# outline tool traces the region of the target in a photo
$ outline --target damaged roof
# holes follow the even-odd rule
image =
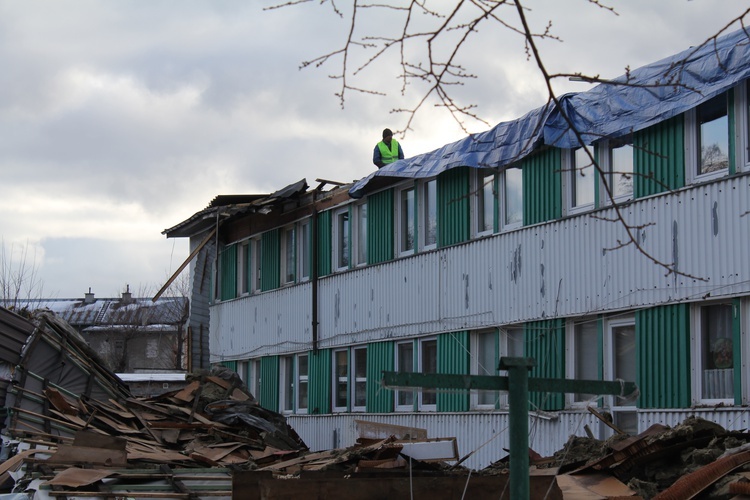
[[[559,99],[559,107],[550,102],[518,119],[501,123],[487,132],[475,134],[427,153],[391,163],[355,183],[348,193],[356,199],[381,186],[389,178],[429,178],[449,169],[462,166],[477,168],[503,168],[524,158],[543,145],[561,148],[571,148],[580,146],[576,133],[580,133],[585,144],[591,144],[597,140],[620,137],[645,128],[680,114],[729,89],[750,76],[750,32],[738,30],[713,41],[639,68],[606,83],[600,84],[588,91],[563,95]]]

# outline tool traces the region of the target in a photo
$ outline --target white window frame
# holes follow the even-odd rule
[[[354,267],[363,266],[367,264],[367,202],[363,201],[352,206],[353,217],[354,221],[350,221],[352,238],[352,246],[351,256]]]
[[[594,325],[595,340],[598,344],[598,326],[596,318],[590,318],[582,321],[578,321],[570,320],[566,322],[566,378],[573,380],[580,378],[576,372],[578,358],[582,358],[593,363],[595,368],[598,372],[598,358],[599,354],[597,349],[597,357],[591,360],[581,352],[577,337],[577,332],[579,327]],[[594,399],[595,395],[584,395],[589,397],[585,399],[579,398],[579,394],[571,393],[565,393],[566,402],[569,407],[585,407],[597,404]]]
[[[705,307],[721,305],[726,305],[732,307],[731,314],[734,315],[738,313],[734,308],[732,299],[722,301],[700,302],[691,306],[691,326],[690,330],[691,334],[691,343],[692,361],[691,365],[692,375],[692,401],[693,405],[714,405],[723,404],[734,405],[734,395],[738,389],[734,385],[734,376],[732,373],[732,392],[731,397],[725,398],[707,398],[703,397],[704,391],[703,366],[702,353],[703,355],[702,328],[702,312]],[[734,318],[730,318],[729,332],[730,338],[733,336],[732,326]],[[739,369],[742,370],[742,367],[733,366],[733,370]],[[742,346],[733,346],[733,348],[742,349]]]
[[[397,247],[397,255],[401,257],[412,255],[415,253],[415,247],[418,241],[417,229],[415,220],[416,214],[416,189],[414,185],[410,184],[397,189],[395,193],[396,215],[396,226],[397,236],[395,239]],[[411,190],[411,213],[404,213],[403,197]],[[405,232],[407,228],[411,228],[412,235],[412,244],[411,248],[407,248],[404,239]]]
[[[280,357],[279,404],[279,412],[283,414],[292,414],[295,410],[296,389],[295,370],[295,357],[291,355]]]
[[[470,373],[474,375],[487,376],[498,376],[499,357],[500,345],[500,335],[497,329],[485,329],[472,332],[470,337],[471,363]],[[493,410],[498,407],[501,393],[498,391],[482,391],[485,395],[489,392],[492,403],[480,402],[481,391],[472,391],[471,396],[470,405],[472,410],[486,411]],[[480,342],[480,338],[488,338],[492,344],[492,350],[491,355],[493,359],[490,366],[480,361],[480,351],[484,349],[485,344]]]
[[[497,202],[498,198],[496,190],[497,182],[497,175],[495,171],[484,169],[476,169],[472,178],[473,201],[472,206],[473,215],[472,220],[473,235],[477,238],[493,234],[497,225],[495,220],[497,212]],[[489,220],[489,224],[487,224],[486,208],[490,208]],[[487,225],[491,226],[486,229]]]
[[[237,373],[243,383],[249,388],[249,380],[250,382],[249,376],[250,364],[248,360],[237,360]]]
[[[248,361],[249,365],[249,381],[247,384],[248,388],[255,399],[258,400],[260,396],[261,378],[261,361],[258,359],[252,359]]]
[[[619,139],[605,140],[597,145],[598,153],[598,163],[603,175],[598,175],[599,206],[603,206],[622,203],[633,199],[634,179],[634,149],[631,135]],[[629,146],[631,153],[631,172],[626,174],[615,169],[613,151],[616,149]],[[615,184],[621,176],[625,177],[630,176],[631,188],[629,193],[619,195],[615,193]],[[605,187],[605,177],[612,196],[611,200]]]
[[[507,231],[516,229],[523,226],[523,176],[521,167],[511,166],[503,170],[499,175],[498,190],[498,214],[500,231]],[[508,222],[507,195],[510,189],[508,178],[508,171],[512,169],[517,170],[521,176],[521,184],[520,188],[521,194],[521,221]]]
[[[604,380],[612,381],[616,379],[615,374],[615,359],[613,329],[620,327],[627,327],[632,326],[634,331],[634,342],[636,337],[635,328],[635,315],[627,315],[614,318],[607,318],[604,322],[603,355],[603,370]],[[617,425],[618,413],[629,413],[637,416],[637,408],[635,400],[629,401],[623,401],[617,400],[618,396],[608,395],[603,397],[606,405],[612,413],[615,419],[615,425]],[[635,368],[637,374],[637,365]],[[627,382],[636,382],[634,380]]]
[[[416,394],[417,390],[409,388],[410,389],[398,389],[394,391],[395,411],[401,412],[408,411],[414,411],[417,399]],[[411,345],[411,360],[404,363],[406,369],[411,372],[415,372],[416,360],[416,348],[414,340],[396,342],[395,349],[395,367],[396,371],[402,371],[400,346]],[[402,395],[405,400],[410,400],[400,404]]]
[[[349,357],[349,349],[335,349],[332,353],[333,358],[332,361],[332,409],[334,413],[346,412],[349,410],[351,361]],[[343,406],[339,405],[337,400],[338,388],[342,383],[345,387],[343,392],[347,400]],[[343,374],[338,373],[338,355],[344,355],[346,362],[346,367]]]
[[[596,185],[596,178],[594,165],[588,157],[583,147],[568,149],[563,150],[562,160],[563,174],[562,178],[563,198],[566,215],[574,215],[594,210],[596,201],[595,197]],[[594,198],[592,201],[584,204],[578,204],[576,197],[576,181],[580,170],[589,170],[581,176],[591,175],[591,193]],[[580,154],[582,168],[580,168],[576,160]],[[589,152],[593,153],[591,146],[586,146]]]
[[[700,161],[700,149],[698,108],[709,101],[707,101],[685,112],[685,156],[686,180],[689,184],[705,182],[725,177],[729,174],[729,157],[727,168],[718,170],[713,172],[703,173],[698,172]],[[730,114],[727,91],[718,96],[724,96],[727,101],[727,147],[731,143],[729,135],[729,120]]]
[[[351,375],[350,380],[351,389],[350,392],[350,407],[352,412],[362,412],[366,411],[367,392],[367,347],[364,346],[351,347],[350,358]],[[357,402],[358,385],[364,384],[364,397],[365,405],[360,405],[356,404]],[[357,358],[357,353],[361,353],[364,352],[364,376],[358,374],[361,363],[358,363]]]
[[[249,294],[250,290],[250,284],[247,271],[250,264],[247,259],[249,244],[250,243],[246,240],[239,243],[237,247],[237,297]]]
[[[281,229],[280,254],[280,281],[281,285],[288,285],[296,282],[297,272],[296,266],[297,260],[296,252],[297,250],[297,234],[295,225],[286,226]],[[290,273],[289,267],[290,261],[293,268]],[[292,240],[290,244],[289,237],[290,233]]]
[[[310,359],[308,354],[299,354],[295,356],[295,413],[300,414],[307,414],[309,405],[309,370],[310,366],[309,363]],[[306,369],[303,371],[301,367],[301,362],[304,358],[306,361]],[[302,401],[302,388],[305,387],[305,402]]]
[[[347,206],[334,210],[333,215],[332,228],[333,246],[332,244],[333,264],[334,271],[345,271],[350,269],[351,265],[351,216],[348,204]],[[347,222],[342,227],[342,219]]]
[[[418,237],[420,250],[425,251],[431,250],[437,248],[438,236],[439,231],[437,217],[437,181],[433,178],[418,182],[418,206],[419,220],[418,225]],[[434,217],[435,232],[434,235],[434,241],[428,241],[430,217],[431,212]],[[429,187],[434,187],[431,198],[429,194]]]
[[[311,256],[311,247],[312,237],[311,230],[312,226],[309,218],[303,220],[298,223],[297,246],[298,244],[297,255],[297,277],[299,282],[309,281],[312,267]]]
[[[735,170],[738,172],[743,171],[745,172],[750,171],[750,79],[743,81],[734,88],[735,118]]]

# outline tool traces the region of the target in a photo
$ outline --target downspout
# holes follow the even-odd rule
[[[311,219],[311,244],[312,248],[311,257],[311,285],[312,289],[311,293],[312,307],[312,349],[313,353],[318,353],[318,244],[317,221],[318,211],[313,207]]]

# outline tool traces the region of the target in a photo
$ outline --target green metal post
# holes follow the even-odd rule
[[[508,370],[509,394],[510,472],[510,491],[512,499],[528,500],[530,495],[529,478],[528,431],[528,390],[529,370],[536,364],[533,358],[513,358],[503,357],[500,361],[500,369]]]

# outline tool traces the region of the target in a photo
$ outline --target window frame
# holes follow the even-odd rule
[[[259,399],[261,383],[261,363],[260,359],[248,359],[249,370],[248,374],[249,378],[247,385],[253,397],[257,400]]]
[[[501,333],[495,328],[472,331],[470,338],[471,364],[470,371],[471,375],[490,376],[499,376],[500,342]],[[493,410],[499,407],[501,395],[500,391],[471,391],[470,408],[475,411],[484,411]],[[480,351],[486,347],[486,344],[480,341],[480,338],[488,338],[493,345],[492,350],[493,359],[492,366],[487,366],[480,361]],[[489,394],[489,399],[493,401],[492,403],[485,402],[487,398],[482,396]]]
[[[498,179],[498,175],[494,170],[486,169],[476,169],[472,177],[473,187],[472,185],[473,197],[472,210],[473,212],[472,223],[473,237],[478,238],[494,234],[497,227]],[[487,222],[488,208],[489,210],[489,225]]]
[[[562,157],[562,167],[563,171],[562,180],[563,196],[565,215],[576,215],[582,213],[588,212],[596,208],[596,187],[597,185],[594,165],[586,153],[586,151],[590,152],[593,157],[593,150],[591,146],[583,146],[575,148],[564,149]],[[577,189],[578,185],[579,172],[584,172],[579,175],[582,178],[590,174],[592,177],[590,183],[590,188],[587,183],[587,193],[590,189],[592,199],[590,202],[582,203],[577,203],[578,194]],[[579,167],[579,156],[582,163],[585,162],[585,166]]]
[[[601,172],[598,178],[599,206],[608,206],[614,203],[619,204],[632,200],[634,197],[634,157],[633,138],[631,133],[621,138],[605,140],[600,142],[597,146],[598,153],[598,162]],[[629,147],[631,152],[630,163],[631,172],[625,173],[616,170],[617,166],[614,160],[614,151],[623,147]],[[626,176],[630,176],[631,187],[629,192],[622,194],[615,194],[615,188],[616,180]],[[605,177],[611,193],[612,197],[608,195],[605,185]]]
[[[523,171],[521,167],[517,165],[510,165],[499,174],[498,187],[498,220],[500,232],[513,230],[523,226],[523,198],[524,194],[523,187]],[[508,171],[512,169],[518,171],[521,180],[520,191],[521,195],[520,199],[521,209],[521,216],[519,221],[508,222],[509,215],[508,210],[508,193],[510,189],[510,184],[508,178]]]
[[[351,253],[352,267],[359,267],[367,265],[367,223],[368,211],[367,200],[352,205],[353,221],[350,221],[352,238],[351,246],[352,248]]]
[[[394,350],[395,356],[395,361],[394,365],[397,372],[403,372],[406,368],[410,372],[414,372],[416,364],[416,354],[415,341],[412,339],[402,341],[396,341]],[[416,389],[396,389],[394,392],[394,410],[397,412],[414,411],[417,399],[415,396]],[[405,347],[410,346],[410,358],[402,356],[401,347]]]
[[[421,251],[429,251],[437,248],[438,240],[438,229],[437,182],[436,177],[418,182],[418,221],[416,230],[418,239],[418,246]],[[430,234],[429,230],[430,224],[434,217],[434,234]]]
[[[745,172],[750,171],[750,78],[743,81],[734,88],[734,92],[735,142],[735,172]]]
[[[367,397],[367,346],[356,346],[351,348],[349,357],[351,370],[350,385],[350,411],[355,412],[362,412],[366,411]],[[363,405],[356,404],[358,394],[362,391],[364,403]],[[364,367],[362,367],[356,354],[364,352]]]
[[[250,248],[252,268],[251,269],[251,278],[250,293],[258,293],[262,291],[262,283],[261,279],[262,275],[262,244],[260,235],[250,239]]]
[[[686,179],[687,183],[692,184],[704,182],[726,177],[730,172],[731,168],[729,150],[731,143],[730,131],[731,127],[730,120],[731,113],[730,113],[729,90],[722,93],[707,100],[685,112],[684,116],[685,120],[685,157]],[[726,112],[727,128],[726,132],[727,146],[727,168],[720,169],[712,172],[701,173],[701,150],[701,128],[699,113],[700,108],[707,105],[721,96],[724,97],[726,104]]]
[[[727,404],[733,407],[738,388],[734,385],[734,370],[743,368],[734,366],[734,358],[732,359],[731,392],[730,397],[722,398],[707,398],[705,396],[703,375],[705,370],[703,364],[703,311],[708,308],[719,306],[728,306],[730,311],[729,324],[729,338],[733,340],[733,317],[736,313],[733,301],[729,299],[692,304],[690,312],[691,352],[692,362],[691,366],[692,376],[691,384],[692,390],[692,405],[710,405]],[[732,355],[735,349],[742,349],[742,346],[733,346]]]
[[[427,374],[438,374],[438,348],[437,337],[432,336],[417,339],[417,372]],[[434,390],[426,390],[422,389],[417,391],[417,407],[418,411],[425,411],[432,412],[437,411],[437,392]],[[426,354],[431,354],[427,349],[427,345],[434,345],[433,354],[434,352],[434,359],[427,359]],[[432,370],[428,371],[431,365]]]
[[[349,357],[349,348],[343,348],[332,350],[332,393],[331,404],[333,413],[349,412],[350,396],[349,392],[350,388],[350,375],[351,365]],[[346,400],[343,406],[338,404],[339,386],[343,383],[344,388],[343,391]],[[346,363],[343,374],[339,374],[338,367],[339,355],[343,355]]]
[[[334,210],[332,214],[333,224],[332,231],[333,245],[332,243],[333,270],[336,272],[341,272],[349,270],[352,264],[351,243],[351,217],[349,205]],[[340,224],[343,219],[345,224]]]
[[[309,405],[309,355],[306,353],[295,355],[295,413],[300,414],[307,414]],[[304,396],[304,406],[302,402],[302,387],[305,387]],[[305,362],[304,371],[301,363],[304,358]]]
[[[286,414],[292,414],[295,410],[296,393],[295,364],[295,355],[280,356],[279,398],[279,413]]]
[[[280,254],[280,284],[283,286],[296,283],[297,277],[297,270],[296,266],[297,262],[297,230],[296,225],[289,225],[281,228]],[[291,233],[291,244],[288,238]],[[293,268],[290,274],[290,264]]]
[[[395,201],[396,207],[395,211],[396,217],[395,225],[397,234],[395,239],[396,247],[396,256],[403,257],[413,255],[416,251],[416,247],[418,240],[416,219],[417,205],[416,194],[417,190],[414,184],[408,184],[396,189],[395,194]],[[404,195],[411,192],[410,211],[404,212]],[[409,229],[411,234],[412,241],[411,248],[405,246],[404,236]]]
[[[599,327],[597,318],[587,318],[579,321],[572,320],[566,321],[566,378],[574,380],[578,379],[585,380],[599,380],[599,360],[598,343]],[[565,393],[566,403],[569,407],[576,408],[587,407],[596,403],[596,395],[592,394],[569,393]],[[591,339],[584,342],[579,342],[578,335],[580,328],[593,325],[593,339],[596,352],[596,356],[591,360],[591,356],[587,353],[582,351],[580,344],[584,345],[584,349],[590,345]],[[581,378],[578,372],[578,363],[579,359],[583,359],[589,363],[593,364],[593,369],[596,373],[595,377],[591,378]],[[591,366],[587,366],[588,371],[592,368]]]
[[[612,381],[618,379],[615,372],[620,370],[616,368],[614,329],[624,327],[632,327],[633,333],[634,350],[637,350],[636,341],[636,328],[635,315],[630,315],[619,316],[615,318],[607,318],[604,320],[603,357],[603,379],[607,381]],[[617,396],[612,395],[608,395],[603,397],[604,402],[613,416],[615,425],[619,427],[622,425],[620,422],[622,418],[633,417],[637,420],[637,411],[636,400],[624,401],[628,404],[618,404]],[[637,375],[638,368],[636,355],[634,352],[633,356],[635,365],[634,370]]]
[[[302,282],[309,281],[311,272],[311,245],[312,239],[311,230],[312,226],[310,217],[297,222],[298,231],[297,242],[297,281]]]
[[[251,264],[248,258],[249,253],[249,240],[245,240],[238,243],[237,260],[237,276],[236,285],[237,289],[236,291],[238,297],[248,295],[250,292],[250,279],[248,276],[248,268]]]

